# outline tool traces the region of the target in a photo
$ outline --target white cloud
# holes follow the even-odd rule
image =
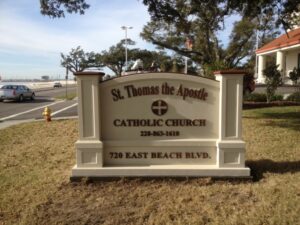
[[[29,19],[18,16],[11,15],[1,18],[0,29],[1,36],[0,37],[0,47],[3,49],[8,49],[24,51],[42,52],[53,53],[57,53],[68,50],[71,45],[81,42],[80,38],[68,34],[60,33],[60,31],[42,26]]]
[[[37,6],[33,7],[33,11],[29,11],[28,4],[38,4],[38,0],[33,0],[29,3],[21,0],[21,4],[16,7],[10,0],[4,0],[0,6],[0,58],[4,59],[6,54],[10,55],[9,59],[5,59],[0,66],[0,73],[9,74],[15,73],[16,74],[31,74],[34,69],[34,76],[40,72],[33,68],[39,68],[41,72],[45,73],[44,68],[52,68],[49,72],[57,71],[56,73],[63,71],[59,66],[60,56],[60,52],[68,53],[70,49],[80,45],[87,51],[94,51],[98,52],[104,50],[120,41],[125,36],[124,31],[119,28],[123,25],[133,26],[133,29],[128,32],[128,37],[138,42],[136,47],[143,48],[150,45],[142,41],[139,35],[143,27],[149,19],[148,12],[141,2],[135,0],[126,2],[126,6],[123,1],[117,0],[108,2],[106,1],[91,1],[92,7],[83,16],[75,15],[69,15],[65,18],[54,20],[40,15]],[[26,57],[26,62],[19,62],[19,65],[24,65],[23,70],[18,71],[19,66],[13,69],[11,65],[14,63],[13,56],[20,59],[20,55]],[[48,65],[46,60],[35,62],[37,56],[45,59],[49,58]],[[29,61],[32,57],[32,62]],[[24,66],[26,64],[31,66]]]
[[[0,48],[5,49],[10,48],[14,49],[38,51],[43,51],[51,53],[64,52],[70,50],[70,48],[80,45],[85,46],[91,50],[99,49],[103,50],[116,43],[120,40],[124,38],[124,32],[119,28],[123,25],[129,25],[134,27],[128,33],[129,38],[133,39],[143,44],[139,36],[143,26],[147,22],[148,18],[147,12],[144,6],[136,9],[127,9],[111,11],[104,8],[100,8],[93,13],[75,17],[74,21],[72,22],[68,19],[62,19],[57,23],[51,24],[52,20],[47,24],[36,21],[23,15],[13,15],[10,13],[1,12],[0,33],[5,35],[0,35]],[[140,2],[139,5],[143,6]]]

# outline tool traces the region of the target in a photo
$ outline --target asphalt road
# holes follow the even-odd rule
[[[49,106],[52,111],[52,118],[60,117],[64,117],[77,116],[77,100],[60,100],[56,97],[65,96],[66,90],[63,86],[63,88],[59,88],[47,90],[40,90],[35,93],[36,97],[35,101],[28,101],[20,102],[10,101],[0,102],[0,122],[21,120],[38,119],[42,119],[42,113],[45,107]],[[75,93],[77,87],[73,86],[68,88],[68,94]]]

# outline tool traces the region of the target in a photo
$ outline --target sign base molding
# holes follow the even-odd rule
[[[150,165],[152,166],[128,167],[122,167],[118,166],[114,167],[92,168],[78,168],[77,166],[73,167],[72,172],[72,177],[135,177],[191,177],[250,177],[250,168],[218,168],[214,165],[210,166],[192,165]]]

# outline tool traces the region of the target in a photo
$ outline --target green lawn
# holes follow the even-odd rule
[[[78,135],[77,124],[75,120],[27,123],[0,130],[0,225],[33,224],[41,225],[64,224],[131,224],[135,225],[144,224],[183,224],[268,225],[300,224],[300,106],[296,107],[278,107],[243,111],[243,132],[246,143],[246,151],[247,165],[251,167],[254,178],[254,182],[228,181],[214,181],[208,178],[203,178],[180,181],[171,179],[156,180],[126,179],[115,181],[90,183],[85,181],[78,183],[69,183],[70,170],[75,163],[75,150],[74,145]]]

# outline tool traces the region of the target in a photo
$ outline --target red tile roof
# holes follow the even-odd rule
[[[295,45],[300,44],[300,28],[288,32],[288,36],[287,34],[284,34],[267,44],[257,50],[256,51],[257,54],[274,50]]]

